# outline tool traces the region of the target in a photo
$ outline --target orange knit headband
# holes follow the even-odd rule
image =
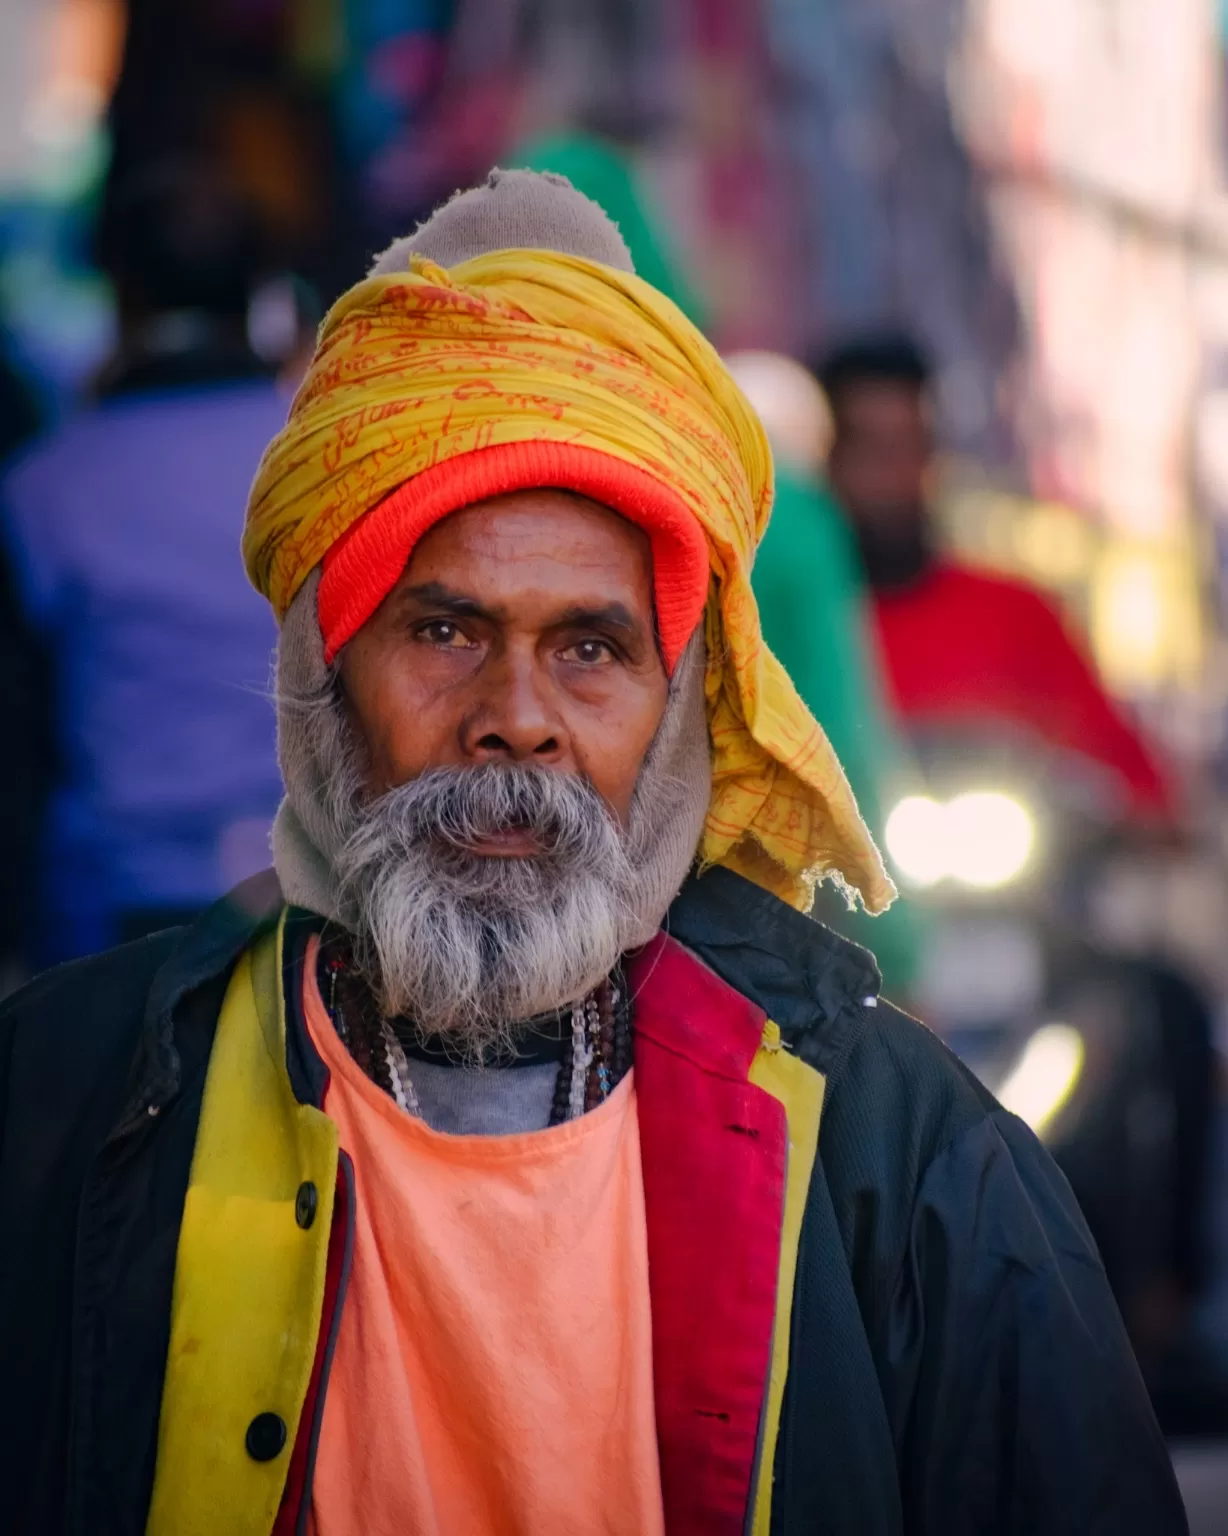
[[[571,444],[544,441],[511,443],[469,452],[434,466],[402,484],[350,528],[324,557],[318,595],[318,613],[327,661],[331,662],[347,641],[367,622],[400,577],[419,538],[450,513],[499,494],[542,487],[575,491],[616,511],[646,531],[651,545],[658,634],[666,670],[670,673],[702,618],[709,585],[708,546],[701,528],[678,495],[645,471],[596,449]]]

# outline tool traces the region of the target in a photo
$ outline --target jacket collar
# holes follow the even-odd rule
[[[719,866],[688,879],[666,916],[665,931],[696,954],[729,985],[759,1007],[780,1029],[784,1042],[833,1084],[866,1026],[866,1009],[876,1004],[882,981],[871,953],[851,943],[743,877]]]
[[[720,866],[689,878],[668,912],[663,928],[778,1025],[786,1043],[833,1082],[865,1025],[865,1004],[879,993],[880,977],[872,956],[742,877]],[[244,882],[187,927],[155,975],[148,995],[137,1076],[138,1090],[125,1119],[167,1102],[180,1089],[181,1065],[175,1042],[174,1012],[190,992],[228,971],[255,937],[276,919],[284,903],[275,874],[270,869]],[[299,1096],[313,1102],[320,1087],[308,1058],[293,1075]]]

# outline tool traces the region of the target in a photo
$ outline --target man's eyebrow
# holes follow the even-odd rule
[[[617,600],[605,603],[577,603],[566,608],[552,620],[552,627],[564,628],[605,627],[621,631],[630,636],[644,633],[645,626],[624,603]],[[500,607],[490,607],[439,582],[431,581],[403,589],[400,595],[401,600],[435,608],[459,617],[475,617],[497,622],[503,618],[504,610]]]
[[[613,601],[605,604],[577,604],[565,610],[555,621],[557,627],[570,627],[603,626],[621,630],[629,634],[639,634],[644,632],[645,626],[622,602]]]
[[[474,598],[454,590],[439,582],[430,581],[403,589],[400,595],[402,601],[413,602],[439,609],[460,617],[474,617],[497,621],[502,615],[502,609],[487,607]]]

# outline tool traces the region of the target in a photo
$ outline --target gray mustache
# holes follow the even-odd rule
[[[610,834],[619,832],[611,812],[589,781],[579,775],[532,766],[487,764],[473,768],[432,768],[410,782],[385,793],[368,807],[385,832],[406,846],[429,843],[468,854],[474,841],[512,831],[532,833],[539,843],[542,857],[570,862],[608,844]]]

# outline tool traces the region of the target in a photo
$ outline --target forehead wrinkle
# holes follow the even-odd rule
[[[525,599],[565,604],[567,613],[598,615],[626,623],[642,605],[646,621],[651,623],[655,606],[651,569],[628,570],[623,562],[612,560],[607,552],[594,551],[581,557],[561,558],[557,548],[544,547],[527,552],[519,539],[505,551],[488,545],[481,552],[463,546],[443,559],[431,558],[439,574],[401,588],[404,601],[435,605],[457,612],[478,612],[493,618],[507,618],[516,603]]]
[[[581,550],[586,544],[592,552],[588,564],[623,563],[632,548],[651,572],[651,542],[645,531],[629,518],[587,497],[562,490],[544,488],[492,497],[459,509],[424,533],[419,546],[435,547],[450,535],[460,547],[472,553],[475,546],[530,547],[531,553],[557,558],[563,548],[584,560]]]

